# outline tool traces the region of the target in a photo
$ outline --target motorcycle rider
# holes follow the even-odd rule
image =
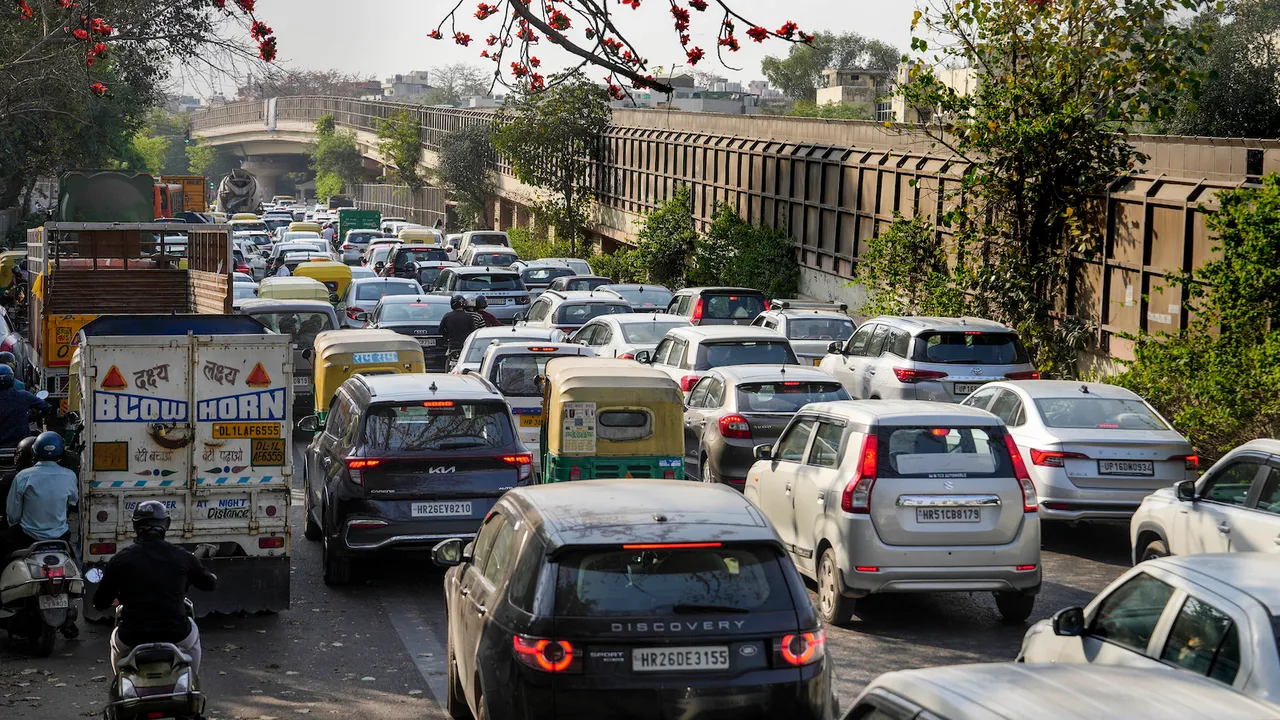
[[[17,473],[35,464],[33,448],[36,440],[35,436],[29,436],[20,441],[15,449],[13,468],[11,472],[6,472],[0,479],[0,530],[6,529],[8,525],[7,521],[2,520],[7,517],[7,499]],[[5,559],[0,556],[0,563]]]
[[[0,363],[0,447],[12,447],[29,434],[28,412],[32,410],[48,410],[50,405],[28,391],[15,388],[16,379],[11,367]]]
[[[496,317],[487,311],[488,302],[484,295],[480,295],[475,298],[475,311],[483,318],[485,327],[496,327],[502,324]]]
[[[465,310],[467,301],[463,295],[457,294],[451,297],[450,304],[451,310],[442,317],[440,324],[440,329],[447,343],[450,354],[460,352],[467,338],[476,328],[473,316]]]
[[[486,320],[477,308],[477,299],[473,296],[466,297],[465,310],[470,317],[476,330],[480,329],[486,326]]]
[[[78,481],[76,473],[60,466],[58,462],[64,451],[63,440],[56,432],[45,431],[35,439],[33,450],[36,464],[17,473],[7,495],[6,512],[9,526],[0,540],[0,558],[7,558],[9,554],[42,540],[70,540],[70,527],[67,516],[69,508],[78,506]]]
[[[16,358],[12,352],[4,351],[0,351],[0,364],[6,365],[12,369],[15,374],[14,387],[20,390],[25,390],[25,384],[16,376],[18,371]]]
[[[206,569],[194,554],[164,540],[171,521],[164,503],[152,500],[138,503],[132,518],[136,541],[109,560],[93,600],[94,608],[105,610],[117,602],[123,607],[111,638],[111,659],[113,669],[136,645],[155,642],[172,643],[191,657],[191,667],[198,678],[202,652],[198,627],[188,615],[185,600],[188,589],[193,586],[205,591],[216,589],[217,577]]]

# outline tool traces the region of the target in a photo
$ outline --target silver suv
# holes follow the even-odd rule
[[[1016,380],[1039,379],[1039,373],[1031,363],[1028,354],[1013,328],[994,321],[969,317],[956,318],[879,316],[866,321],[846,342],[830,342],[827,355],[818,366],[840,381],[853,398],[924,400],[959,402],[988,382],[1007,379]]]
[[[903,401],[845,401],[808,404],[799,411],[774,444],[755,447],[756,462],[748,472],[744,493],[771,520],[802,573],[818,582],[819,612],[831,624],[845,623],[854,612],[856,599],[873,593],[993,591],[1001,616],[1017,623],[1029,617],[1041,583],[1040,530],[1035,490],[1019,453],[999,418],[985,411],[956,405]]]

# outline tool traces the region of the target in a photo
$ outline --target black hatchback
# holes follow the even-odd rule
[[[476,375],[420,374],[354,375],[341,386],[330,405],[324,428],[317,428],[315,415],[300,421],[300,430],[317,433],[304,454],[305,537],[323,543],[324,583],[336,586],[350,582],[355,559],[391,549],[429,549],[443,539],[473,536],[500,496],[508,490],[532,482],[532,456],[519,441],[508,403],[489,382]]]
[[[433,561],[450,568],[445,577],[448,629],[448,711],[452,717],[525,718],[830,718],[834,712],[832,678],[824,632],[800,577],[774,529],[742,495],[726,486],[661,480],[597,480],[519,488],[507,493],[491,510],[473,543],[453,538],[434,547]]]

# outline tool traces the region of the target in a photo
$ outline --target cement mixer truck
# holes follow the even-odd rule
[[[262,202],[261,191],[256,177],[251,173],[242,169],[235,169],[222,179],[217,192],[217,210],[230,216],[239,213],[259,213]]]

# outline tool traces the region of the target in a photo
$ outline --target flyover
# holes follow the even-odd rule
[[[684,184],[692,190],[694,215],[702,224],[710,220],[718,203],[727,203],[752,222],[786,228],[795,240],[805,294],[860,303],[854,279],[858,259],[870,238],[896,215],[938,217],[965,167],[964,161],[941,152],[918,126],[886,126],[874,122],[618,109],[605,138],[607,159],[595,167],[593,181],[597,202],[592,230],[604,249],[633,242],[638,221]],[[1115,179],[1100,206],[1096,226],[1103,253],[1073,258],[1073,281],[1062,308],[1085,319],[1097,328],[1095,347],[1103,354],[1126,359],[1131,351],[1122,333],[1170,331],[1186,326],[1190,314],[1175,291],[1165,288],[1165,276],[1197,266],[1214,253],[1204,220],[1220,190],[1256,181],[1261,175],[1280,170],[1280,141],[1137,135],[1127,137],[1148,160],[1129,175]],[[466,125],[492,122],[492,112],[320,97],[293,97],[223,105],[195,115],[193,128],[214,145],[242,147],[246,155],[297,152],[313,139],[313,122],[331,113],[339,126],[354,129],[363,155],[371,162],[380,161],[375,133],[379,120],[404,109],[418,116],[426,166],[433,164],[442,136]],[[496,164],[501,199],[492,216],[497,228],[525,225],[524,211],[537,192],[519,183],[501,159]]]

